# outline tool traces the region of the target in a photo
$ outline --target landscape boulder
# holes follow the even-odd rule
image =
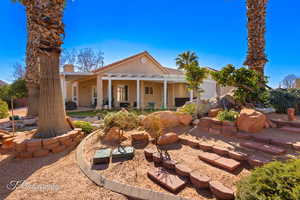
[[[115,142],[123,140],[124,138],[123,139],[119,131],[119,128],[115,127],[113,127],[105,134],[104,139],[104,141],[111,142]]]
[[[166,145],[174,143],[178,141],[179,139],[178,135],[175,133],[168,133],[164,135],[159,137],[158,141],[158,145]]]
[[[239,130],[242,131],[253,133],[261,132],[264,127],[266,122],[266,116],[260,112],[257,111],[253,109],[249,109],[245,108],[243,109],[242,109],[237,120],[237,125]]]
[[[191,124],[191,123],[193,119],[193,117],[191,115],[187,114],[178,114],[179,122],[184,125],[186,126]]]
[[[232,109],[238,106],[239,106],[237,102],[235,101],[233,95],[234,97],[234,92],[230,92],[226,94],[222,96],[221,96],[218,102],[218,106],[219,106],[225,109]]]
[[[161,123],[162,123],[163,128],[172,128],[181,125],[189,125],[192,121],[192,116],[188,114],[180,113],[172,111],[157,111],[159,112],[155,112],[143,118],[141,124],[146,127],[148,123],[149,125],[151,121],[149,120],[153,119],[153,115],[154,116],[159,118]]]
[[[213,108],[215,109],[210,109],[208,113],[208,116],[211,117],[216,117],[220,111],[224,111],[223,110],[222,108]]]
[[[138,133],[134,133],[131,135],[132,141],[148,141],[149,139],[149,135],[145,132],[136,132]]]

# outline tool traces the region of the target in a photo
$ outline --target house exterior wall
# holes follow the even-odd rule
[[[154,63],[149,60],[151,59],[145,56],[140,56],[136,58],[136,59],[128,61],[124,63],[122,63],[114,67],[108,71],[106,72],[111,73],[116,73],[135,74],[143,74],[158,75],[163,73],[161,69]]]
[[[69,81],[67,81],[66,84],[66,101],[72,101],[72,83]]]
[[[296,88],[300,89],[300,79],[296,79]]]
[[[96,87],[96,79],[91,79],[91,80],[79,82],[79,92],[78,96],[79,100],[79,106],[83,107],[87,107],[92,105],[92,88],[95,87]]]

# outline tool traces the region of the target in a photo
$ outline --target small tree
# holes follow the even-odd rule
[[[284,88],[288,89],[295,88],[296,86],[296,82],[297,76],[293,74],[292,74],[285,76],[283,80],[281,81],[280,86],[280,87],[282,86]]]
[[[194,91],[196,91],[197,97],[197,102],[196,111],[197,115],[199,114],[200,110],[201,92],[202,94],[203,90],[201,87],[201,83],[202,84],[205,78],[207,78],[208,70],[205,68],[200,67],[196,65],[192,65],[185,73],[186,78],[188,85],[189,90]]]
[[[105,132],[109,131],[111,128],[116,127],[120,130],[119,131],[120,136],[123,135],[124,131],[131,130],[132,130],[137,127],[139,123],[137,115],[133,113],[131,113],[127,111],[118,111],[120,112],[111,113],[107,114],[104,119],[104,122]]]
[[[178,67],[178,69],[183,69],[185,72],[186,82],[187,80],[189,90],[194,91],[197,93],[197,102],[196,111],[197,115],[198,115],[200,108],[200,100],[201,94],[203,91],[200,86],[203,82],[206,77],[207,79],[208,71],[206,68],[199,67],[198,58],[194,52],[193,52],[188,51],[178,55],[176,59],[176,64]]]
[[[261,86],[267,84],[267,80],[266,76],[263,84],[261,81],[260,74],[253,70],[242,67],[243,68],[236,69],[233,65],[229,64],[220,71],[212,72],[210,73],[215,81],[222,86],[231,86],[236,88],[234,92],[234,97],[237,101],[243,105],[247,105],[247,103],[258,104],[256,105],[261,105],[266,103],[266,88]]]
[[[8,112],[9,110],[8,111],[8,106],[6,102],[0,99],[0,119],[1,119],[5,118],[9,116]]]

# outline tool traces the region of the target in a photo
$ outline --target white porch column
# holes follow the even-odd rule
[[[66,100],[66,90],[67,92],[66,84],[66,80],[65,75],[62,75],[61,78],[61,86],[62,90],[63,102],[67,101]]]
[[[137,104],[137,109],[140,109],[140,80],[137,80],[137,100],[136,98]]]
[[[110,79],[108,79],[108,108],[111,109],[112,109],[112,90],[111,92],[112,88],[112,80]]]
[[[103,76],[99,75],[97,77],[97,90],[96,88],[97,92],[97,105],[96,109],[102,109],[103,105],[103,84],[102,77]]]
[[[190,101],[193,101],[193,90],[190,90]]]
[[[164,92],[163,105],[164,109],[167,109],[167,80],[164,80]]]

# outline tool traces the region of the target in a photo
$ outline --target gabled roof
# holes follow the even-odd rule
[[[161,69],[163,73],[168,74],[169,74],[169,71],[164,67],[153,57],[146,51],[142,52],[132,56],[126,58],[115,62],[107,65],[98,69],[94,70],[93,72],[95,73],[104,72],[115,67],[116,66],[126,62],[134,59],[143,55],[148,57],[151,60]]]

